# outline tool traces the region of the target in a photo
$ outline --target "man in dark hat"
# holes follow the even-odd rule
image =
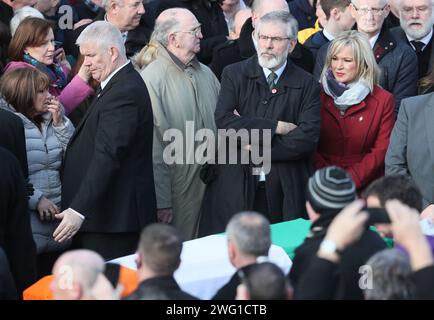
[[[309,218],[312,222],[310,232],[305,240],[295,251],[295,256],[289,277],[294,287],[295,297],[297,299],[297,288],[300,277],[307,268],[321,245],[321,248],[337,254],[340,260],[338,270],[335,275],[338,279],[334,294],[334,299],[363,299],[363,294],[359,284],[359,267],[365,264],[372,255],[386,247],[385,243],[379,235],[367,228],[359,240],[340,253],[335,244],[330,241],[323,241],[329,226],[335,217],[342,209],[355,200],[357,196],[354,182],[344,169],[334,166],[318,169],[309,180],[306,195],[306,207]]]

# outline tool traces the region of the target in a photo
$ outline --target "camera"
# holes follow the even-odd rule
[[[54,41],[55,50],[56,50],[62,47],[63,46],[63,42],[59,41]]]

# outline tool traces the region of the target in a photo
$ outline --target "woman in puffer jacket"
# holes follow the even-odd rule
[[[34,193],[29,200],[29,205],[33,237],[37,247],[39,274],[41,276],[51,271],[51,266],[58,254],[67,248],[69,244],[60,244],[54,240],[52,235],[59,222],[54,216],[60,212],[61,192],[60,171],[63,155],[69,140],[73,134],[74,128],[69,119],[65,117],[59,100],[48,93],[50,80],[44,73],[32,68],[21,68],[13,71],[3,76],[0,82],[0,91],[3,98],[9,105],[8,109],[22,119],[25,130],[26,144],[29,172],[29,178],[34,187]]]

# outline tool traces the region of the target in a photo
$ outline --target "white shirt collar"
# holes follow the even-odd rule
[[[324,28],[322,31],[324,36],[330,41],[334,40],[335,37]]]
[[[127,38],[128,32],[129,31],[124,31],[126,32],[121,32],[122,38],[123,38],[123,42],[125,43]],[[108,22],[110,23],[107,18],[107,12],[104,16],[104,21]]]
[[[413,40],[419,41],[424,43],[424,48],[422,50],[425,48],[425,47],[430,41],[433,35],[433,29],[431,28],[429,33],[424,37],[420,39],[416,39],[412,38],[408,35],[406,33],[406,36],[409,42],[413,48],[415,50],[414,46],[411,43],[411,41],[415,41]]]
[[[109,75],[106,79],[102,81],[100,87],[101,85],[101,90],[105,89],[104,88],[115,74],[118,72],[130,62],[128,59],[127,62],[115,70],[111,73]]]
[[[277,76],[275,83],[277,83],[285,68],[287,64],[287,61],[285,61],[285,62],[280,68],[275,71],[274,71]],[[273,71],[267,68],[262,68],[266,79],[271,73]]]
[[[371,46],[371,48],[374,48],[375,44],[379,37],[380,33],[380,32],[378,33],[374,36],[369,39],[369,42]]]

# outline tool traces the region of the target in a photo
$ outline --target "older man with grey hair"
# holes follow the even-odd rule
[[[417,57],[413,50],[406,45],[396,40],[389,30],[383,26],[386,18],[389,14],[390,8],[387,0],[352,0],[350,7],[351,13],[356,21],[358,31],[367,35],[377,63],[381,71],[379,82],[380,86],[393,94],[396,102],[396,113],[398,112],[401,100],[405,98],[413,96],[417,94],[417,82],[418,78],[417,69]],[[330,42],[319,49],[314,72],[315,76],[318,80],[323,68],[326,55]]]
[[[271,135],[271,141],[259,143],[261,148],[271,142],[271,160],[262,166],[271,165],[270,173],[252,170],[253,164],[218,164],[216,179],[207,185],[200,227],[200,236],[223,231],[227,222],[238,212],[251,209],[263,213],[273,223],[294,219],[306,216],[304,192],[311,172],[311,157],[316,148],[319,137],[319,85],[312,76],[295,65],[288,56],[293,50],[297,42],[297,22],[289,13],[281,11],[267,13],[261,18],[255,29],[254,37],[257,42],[257,54],[247,60],[225,67],[222,77],[222,85],[215,113],[215,118],[218,129],[245,129],[249,130],[256,129]]]
[[[144,2],[141,0],[102,0],[101,4],[104,9],[99,12],[94,21],[106,21],[113,25],[121,32],[123,41],[126,48],[126,53],[128,57],[132,56],[143,48],[148,42],[152,30],[148,27],[141,23],[142,16],[145,14]],[[74,30],[73,40],[78,39],[78,37],[87,25],[84,25]],[[74,56],[78,56],[79,53],[77,49],[73,47],[74,43],[69,43],[69,49]]]
[[[264,216],[256,212],[242,212],[233,216],[226,228],[229,261],[238,270],[231,278],[228,283],[223,286],[216,294],[213,299],[216,300],[233,300],[236,296],[238,286],[241,282],[239,275],[239,271],[246,272],[256,263],[259,257],[268,257],[268,253],[271,245],[271,238],[269,222]]]
[[[366,266],[369,267],[372,282],[372,286],[363,289],[365,300],[411,300],[416,298],[416,288],[411,277],[412,271],[409,257],[403,252],[396,249],[385,249],[378,252],[374,255],[366,262]]]
[[[69,239],[79,232],[74,238],[74,247],[92,249],[99,253],[107,260],[134,253],[141,228],[156,220],[155,209],[155,194],[152,165],[152,142],[153,120],[151,104],[147,89],[140,76],[126,57],[122,38],[118,29],[107,22],[99,21],[88,26],[76,41],[84,58],[83,65],[88,68],[93,78],[101,83],[100,89],[70,140],[64,157],[62,181],[62,207],[64,211],[57,216],[62,221],[54,233],[55,240],[61,242]]]
[[[166,133],[174,129],[179,130],[184,138],[189,139],[189,130],[193,130],[192,135],[202,129],[216,130],[213,115],[220,86],[217,79],[208,67],[199,62],[196,56],[200,49],[202,36],[201,26],[195,17],[188,9],[174,8],[163,11],[157,19],[153,36],[154,41],[145,49],[144,56],[153,56],[153,61],[142,70],[141,74],[150,92],[154,117],[154,135],[153,158],[155,183],[156,187],[158,215],[161,222],[172,223],[180,232],[185,241],[196,237],[197,229],[205,186],[200,177],[200,172],[203,156],[196,150],[199,146],[203,147],[213,142],[192,141],[194,148],[176,149],[177,155],[181,160],[174,163],[169,163],[165,151],[172,143],[165,138]],[[188,145],[190,141],[179,141],[181,147]]]
[[[418,63],[419,79],[427,75],[430,70],[432,70],[432,65],[434,62],[433,31],[433,0],[399,0],[398,3],[400,22],[401,27],[397,27],[391,30],[392,34],[399,40],[408,45],[416,53]]]

